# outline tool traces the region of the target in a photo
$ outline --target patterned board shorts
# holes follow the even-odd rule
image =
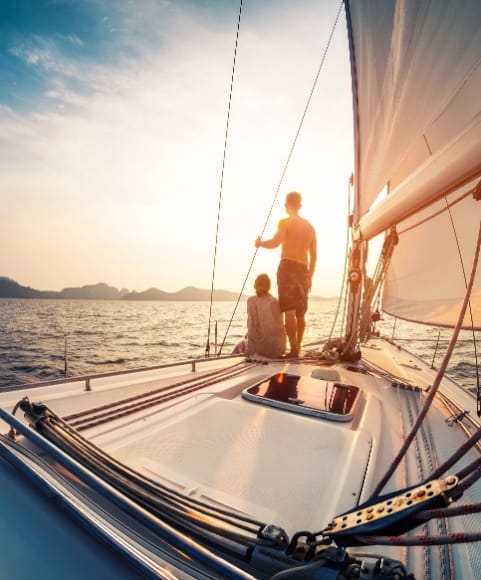
[[[296,316],[303,316],[307,312],[309,283],[309,276],[307,266],[298,262],[291,260],[283,259],[280,263],[277,272],[277,278],[279,301],[281,311],[296,310]]]

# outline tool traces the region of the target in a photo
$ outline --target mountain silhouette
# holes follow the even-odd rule
[[[120,289],[103,283],[91,284],[80,287],[68,287],[58,291],[38,290],[27,286],[23,286],[9,277],[0,276],[0,298],[44,299],[93,300],[119,300],[142,301],[210,301],[211,297],[211,290],[197,288],[193,286],[186,287],[176,292],[168,292],[155,288],[150,288],[142,292],[130,291],[124,288]],[[219,289],[213,291],[212,296],[213,301],[235,301],[239,299],[239,293]],[[333,296],[328,298],[310,295],[310,300],[333,300],[338,298]],[[246,300],[246,296],[242,294],[241,299]]]
[[[103,283],[92,284],[79,287],[69,287],[59,291],[44,291],[21,285],[10,278],[0,276],[0,298],[47,299],[68,299],[73,300],[77,299],[90,300],[130,300],[134,301],[149,300],[194,301],[210,301],[211,291],[190,286],[173,293],[163,291],[156,288],[151,288],[142,292],[130,291],[126,289],[121,290]],[[213,299],[217,301],[232,301],[238,298],[238,293],[223,290],[214,290]]]

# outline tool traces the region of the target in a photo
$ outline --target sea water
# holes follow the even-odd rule
[[[160,301],[40,300],[0,299],[0,388],[10,386],[71,376],[116,371],[202,357],[207,353],[230,354],[237,343],[244,337],[246,330],[246,302],[182,302]],[[439,366],[451,335],[451,331],[411,324],[384,317],[376,326],[383,336],[387,336],[426,360],[435,367]],[[311,300],[306,318],[306,330],[303,347],[306,351],[319,349],[327,338],[339,336],[343,314],[336,300]],[[476,349],[471,332],[463,331],[448,368],[448,374],[466,388],[474,389],[477,383],[476,366]]]

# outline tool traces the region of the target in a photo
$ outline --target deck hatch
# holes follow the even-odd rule
[[[285,373],[278,373],[258,384],[244,390],[242,394],[244,398],[263,404],[281,408],[292,412],[316,416],[337,421],[351,421],[360,394],[360,389],[356,386],[344,384],[337,381],[321,380],[306,376],[301,376]]]

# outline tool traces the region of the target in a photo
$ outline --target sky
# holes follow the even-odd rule
[[[139,292],[154,287],[173,293],[187,286],[223,289],[251,293],[255,275],[266,271],[274,281],[280,250],[254,249],[255,237],[271,238],[284,214],[284,196],[293,189],[303,194],[302,214],[316,227],[318,242],[318,264],[311,293],[324,296],[339,295],[346,248],[349,176],[353,170],[352,103],[345,20],[342,12],[289,162],[288,158],[340,5],[339,0],[247,0],[243,1],[227,132],[227,119],[240,2],[231,0],[1,0],[0,5],[0,194],[1,198],[0,274],[27,286],[47,291],[101,282]]]

